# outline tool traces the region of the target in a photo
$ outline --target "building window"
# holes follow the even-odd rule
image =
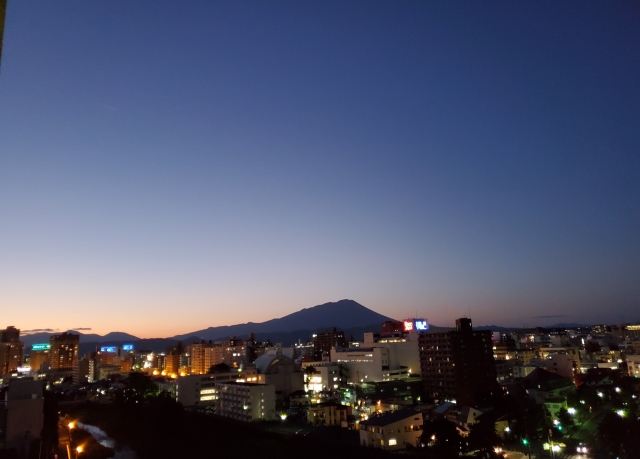
[[[396,439],[389,439],[389,443],[388,441],[389,446],[395,446],[397,443]]]

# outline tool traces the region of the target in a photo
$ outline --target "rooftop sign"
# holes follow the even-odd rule
[[[33,344],[32,347],[32,351],[49,350],[50,350],[51,346],[49,343],[42,343],[38,344]]]
[[[122,346],[122,350],[125,351],[133,351],[134,349],[134,345],[132,344],[123,344]]]
[[[403,323],[405,332],[409,332],[414,330],[420,332],[425,332],[429,329],[427,319],[411,319],[409,320],[404,320]]]
[[[108,353],[116,353],[117,351],[117,347],[115,346],[102,346],[100,349],[101,352]]]

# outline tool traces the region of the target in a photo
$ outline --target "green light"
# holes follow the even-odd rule
[[[522,442],[525,446],[528,445],[529,442],[528,441],[525,437],[524,439],[523,437]]]
[[[560,432],[563,428],[561,425],[558,425],[557,427]]]
[[[33,344],[32,346],[32,350],[36,351],[41,350],[50,350],[50,344],[46,343],[41,343],[39,344]]]

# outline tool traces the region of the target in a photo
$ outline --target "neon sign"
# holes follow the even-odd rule
[[[115,346],[104,346],[100,348],[100,351],[106,353],[116,353],[117,351],[117,347]]]
[[[428,324],[426,320],[420,319],[416,319],[414,323],[415,325],[415,329],[419,331],[424,331],[428,330]]]
[[[50,350],[51,346],[50,344],[46,343],[42,343],[40,344],[34,344],[32,345],[32,349],[33,351]]]
[[[122,350],[125,351],[133,351],[134,347],[134,345],[132,344],[126,344],[122,345]]]
[[[408,320],[403,321],[404,329],[405,332],[409,332],[415,330],[419,332],[426,332],[429,328],[428,323],[426,319],[414,319]]]

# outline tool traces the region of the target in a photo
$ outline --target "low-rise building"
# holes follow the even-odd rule
[[[348,418],[351,413],[351,408],[347,406],[334,402],[327,402],[309,406],[307,414],[307,421],[315,426],[333,426],[348,427]]]
[[[414,447],[418,446],[423,427],[423,416],[421,412],[410,409],[403,409],[397,411],[372,417],[360,423],[360,442],[362,446],[382,449],[391,451],[404,449],[409,445]]]

